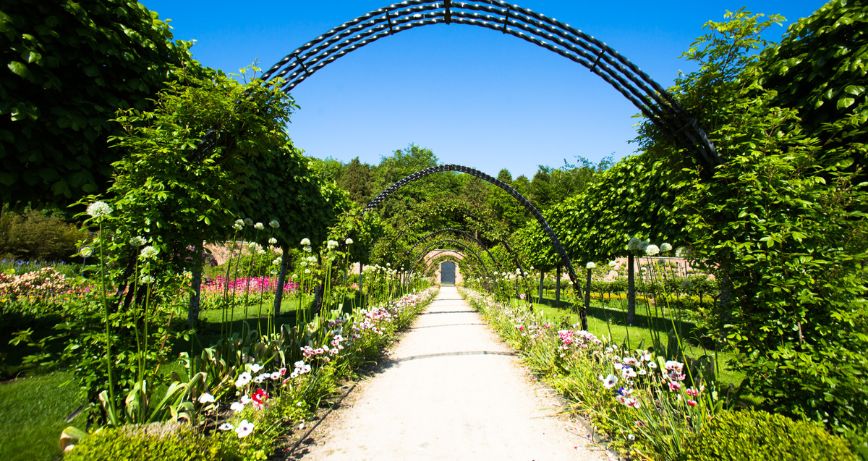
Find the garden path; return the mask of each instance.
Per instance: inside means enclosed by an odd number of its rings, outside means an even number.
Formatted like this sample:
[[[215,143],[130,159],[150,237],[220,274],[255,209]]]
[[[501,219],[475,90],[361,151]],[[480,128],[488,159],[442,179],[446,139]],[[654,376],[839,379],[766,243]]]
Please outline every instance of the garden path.
[[[560,405],[551,392],[534,382],[515,355],[483,322],[482,318],[460,296],[454,287],[442,287],[437,297],[398,344],[381,372],[360,384],[343,403],[312,435],[313,441],[298,451],[307,451],[304,460],[609,460],[606,452],[589,441],[589,434],[580,426],[559,415]]]

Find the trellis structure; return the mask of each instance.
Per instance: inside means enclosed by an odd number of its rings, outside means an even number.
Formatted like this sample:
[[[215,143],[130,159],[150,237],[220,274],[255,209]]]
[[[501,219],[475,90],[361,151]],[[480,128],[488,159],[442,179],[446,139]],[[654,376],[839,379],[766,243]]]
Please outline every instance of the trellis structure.
[[[553,52],[581,65],[601,78],[632,103],[645,116],[700,162],[707,174],[721,162],[717,151],[695,119],[660,85],[633,63],[601,41],[567,24],[528,9],[499,0],[453,1],[408,0],[378,9],[341,24],[292,51],[266,71],[262,78],[266,81],[277,78],[283,79],[282,90],[289,92],[306,79],[329,64],[354,51],[383,38],[418,27],[441,24],[460,24],[485,28],[516,37]]]
[[[447,164],[425,169],[410,175],[392,184],[371,200],[364,209],[365,213],[375,208],[387,198],[406,185],[429,175],[442,172],[458,172],[467,174],[483,180],[500,188],[509,194],[525,208],[537,221],[549,238],[553,247],[560,257],[562,265],[567,269],[577,299],[583,299],[581,283],[578,279],[570,259],[558,238],[537,207],[511,186],[493,177],[475,169],[459,165]],[[578,311],[583,329],[587,330],[587,311],[582,307],[578,307]]]
[[[488,246],[481,240],[468,231],[463,229],[446,227],[432,231],[418,238],[415,244],[405,252],[405,257],[410,255],[420,244],[435,236],[445,233],[450,233],[461,236],[476,243],[485,251],[489,258],[503,270],[503,264],[492,255]],[[524,274],[524,271],[514,254],[511,254],[519,270]]]

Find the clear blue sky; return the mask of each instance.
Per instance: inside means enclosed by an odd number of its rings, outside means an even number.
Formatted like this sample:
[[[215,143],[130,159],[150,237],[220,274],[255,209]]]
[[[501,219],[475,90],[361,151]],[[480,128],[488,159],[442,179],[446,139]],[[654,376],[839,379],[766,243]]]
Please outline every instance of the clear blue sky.
[[[495,175],[502,167],[530,177],[540,164],[558,167],[580,155],[596,161],[611,153],[616,159],[633,152],[637,109],[612,88],[578,64],[516,38],[485,29],[460,25],[436,25],[409,30],[367,46],[331,63],[291,92],[299,107],[288,130],[295,143],[309,155],[347,161],[357,156],[364,162],[377,163],[382,156],[413,143],[432,149],[443,163],[460,163]],[[392,2],[387,0],[297,1],[143,0],[144,5],[170,20],[176,39],[197,40],[192,53],[202,64],[232,73],[253,63],[265,69],[305,42],[346,21]],[[813,12],[825,2],[817,0],[619,1],[606,2],[523,0],[518,4],[572,25],[610,45],[666,87],[672,84],[679,71],[693,70],[679,55],[703,32],[702,25],[710,19],[721,20],[725,11],[746,7],[750,11],[785,15],[788,24]],[[768,36],[776,41],[786,28],[777,26]]]

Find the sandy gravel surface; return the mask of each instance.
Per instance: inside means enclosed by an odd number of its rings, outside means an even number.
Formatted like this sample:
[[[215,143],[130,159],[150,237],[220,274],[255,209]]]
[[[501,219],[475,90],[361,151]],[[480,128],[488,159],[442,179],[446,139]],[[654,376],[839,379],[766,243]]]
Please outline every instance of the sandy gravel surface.
[[[560,416],[558,401],[551,397],[551,391],[533,382],[511,350],[505,346],[452,287],[443,287],[437,298],[417,320],[412,329],[397,345],[389,362],[380,373],[358,385],[339,409],[330,415],[312,435],[313,442],[298,450],[306,453],[303,460],[609,460],[607,453],[589,442],[589,436],[582,428]]]

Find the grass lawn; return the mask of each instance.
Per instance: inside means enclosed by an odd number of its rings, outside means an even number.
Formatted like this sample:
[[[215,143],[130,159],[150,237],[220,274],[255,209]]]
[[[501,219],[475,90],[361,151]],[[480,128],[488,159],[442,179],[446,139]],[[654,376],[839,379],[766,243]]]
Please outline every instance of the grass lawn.
[[[82,403],[78,393],[78,387],[75,382],[63,385],[73,377],[69,372],[54,372],[48,374],[8,381],[0,385],[0,459],[7,461],[21,460],[25,461],[53,460],[60,455],[59,442],[60,433],[66,426],[73,425],[84,428],[84,413],[80,414],[71,422],[67,423],[64,419]]]

